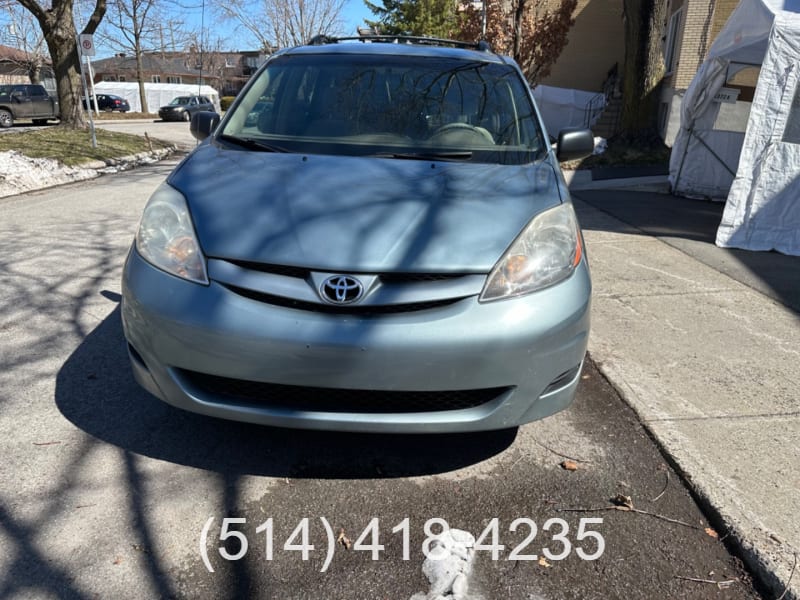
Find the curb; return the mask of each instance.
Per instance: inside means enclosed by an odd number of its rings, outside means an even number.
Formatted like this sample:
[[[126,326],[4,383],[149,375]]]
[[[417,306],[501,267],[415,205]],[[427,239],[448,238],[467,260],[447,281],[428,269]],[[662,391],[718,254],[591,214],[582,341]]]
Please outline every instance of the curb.
[[[587,190],[618,189],[627,189],[639,191],[648,191],[667,194],[670,190],[668,176],[662,175],[600,180],[593,180],[591,170],[564,170],[563,174],[570,190],[574,191]]]
[[[130,168],[146,161],[159,161],[176,152],[178,149],[176,145],[172,144],[164,148],[111,159],[91,161],[74,166],[78,168],[96,170],[100,170],[112,167]]]

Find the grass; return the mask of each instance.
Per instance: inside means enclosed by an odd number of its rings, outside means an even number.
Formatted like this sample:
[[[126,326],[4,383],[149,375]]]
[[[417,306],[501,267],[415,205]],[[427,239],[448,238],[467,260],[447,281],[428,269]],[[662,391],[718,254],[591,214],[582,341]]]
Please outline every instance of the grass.
[[[168,147],[167,143],[151,138],[149,143],[144,137],[100,129],[96,129],[97,148],[92,148],[90,130],[76,130],[56,126],[33,131],[10,132],[0,136],[0,151],[15,150],[31,158],[51,158],[71,167],[95,160],[107,160]]]
[[[128,112],[123,113],[115,111],[115,112],[100,111],[99,115],[93,113],[93,117],[95,121],[120,120],[147,120],[160,121],[160,117],[154,113]],[[88,116],[86,116],[87,122],[88,120]]]

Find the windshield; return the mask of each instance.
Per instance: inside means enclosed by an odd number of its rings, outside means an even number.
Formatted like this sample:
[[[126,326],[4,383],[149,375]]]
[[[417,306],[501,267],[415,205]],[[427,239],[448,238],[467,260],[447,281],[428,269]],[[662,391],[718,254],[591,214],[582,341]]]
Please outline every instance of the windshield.
[[[191,98],[187,97],[176,97],[168,104],[173,105],[179,105],[188,104]]]
[[[282,55],[271,60],[228,116],[221,131],[222,139],[233,137],[275,145],[293,152],[359,155],[377,154],[405,158],[443,158],[494,163],[523,163],[538,159],[547,151],[527,88],[516,70],[509,65],[438,57],[333,54]]]

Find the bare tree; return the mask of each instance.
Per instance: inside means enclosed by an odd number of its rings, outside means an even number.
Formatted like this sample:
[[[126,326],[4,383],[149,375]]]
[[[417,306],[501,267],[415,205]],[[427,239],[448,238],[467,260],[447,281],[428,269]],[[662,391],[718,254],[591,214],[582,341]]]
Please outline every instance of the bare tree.
[[[42,70],[49,59],[45,42],[41,29],[32,15],[15,2],[7,0],[0,3],[0,12],[2,24],[0,31],[0,42],[17,50],[18,52],[8,57],[12,62],[16,64],[20,71],[25,73],[32,83],[36,84],[41,83]]]
[[[29,11],[38,22],[47,45],[53,66],[60,106],[62,125],[75,128],[82,128],[86,125],[81,104],[81,86],[80,61],[77,45],[77,36],[78,32],[75,22],[75,11],[74,0],[50,0],[45,4],[41,4],[36,0],[17,0],[19,4]],[[106,13],[106,0],[96,0],[90,17],[80,33],[93,35]]]
[[[289,47],[305,43],[315,35],[338,35],[343,28],[342,16],[345,0],[231,0],[221,7],[225,15],[234,20],[252,35],[263,50],[268,53],[277,48]]]
[[[549,0],[486,0],[486,40],[490,42],[495,51],[512,56],[519,65],[529,82],[534,85],[542,78],[548,75],[553,65],[567,43],[567,37],[569,30],[574,23],[573,13],[577,5],[577,0],[560,0],[556,2]],[[483,17],[482,9],[471,4],[467,10],[468,15],[460,35],[462,39],[480,40]]]
[[[146,50],[154,47],[160,39],[158,24],[158,20],[153,18],[157,12],[157,0],[110,0],[109,8],[101,35],[104,43],[115,50],[134,55],[136,66],[136,77],[139,87],[140,105],[144,108],[147,104],[144,81],[143,57]]]

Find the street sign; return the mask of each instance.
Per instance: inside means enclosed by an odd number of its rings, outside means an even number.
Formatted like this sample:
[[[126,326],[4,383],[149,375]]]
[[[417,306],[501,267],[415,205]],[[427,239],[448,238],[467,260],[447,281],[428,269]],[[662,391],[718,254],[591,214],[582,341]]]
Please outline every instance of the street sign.
[[[92,34],[79,34],[79,49],[82,56],[95,56],[95,48]]]

